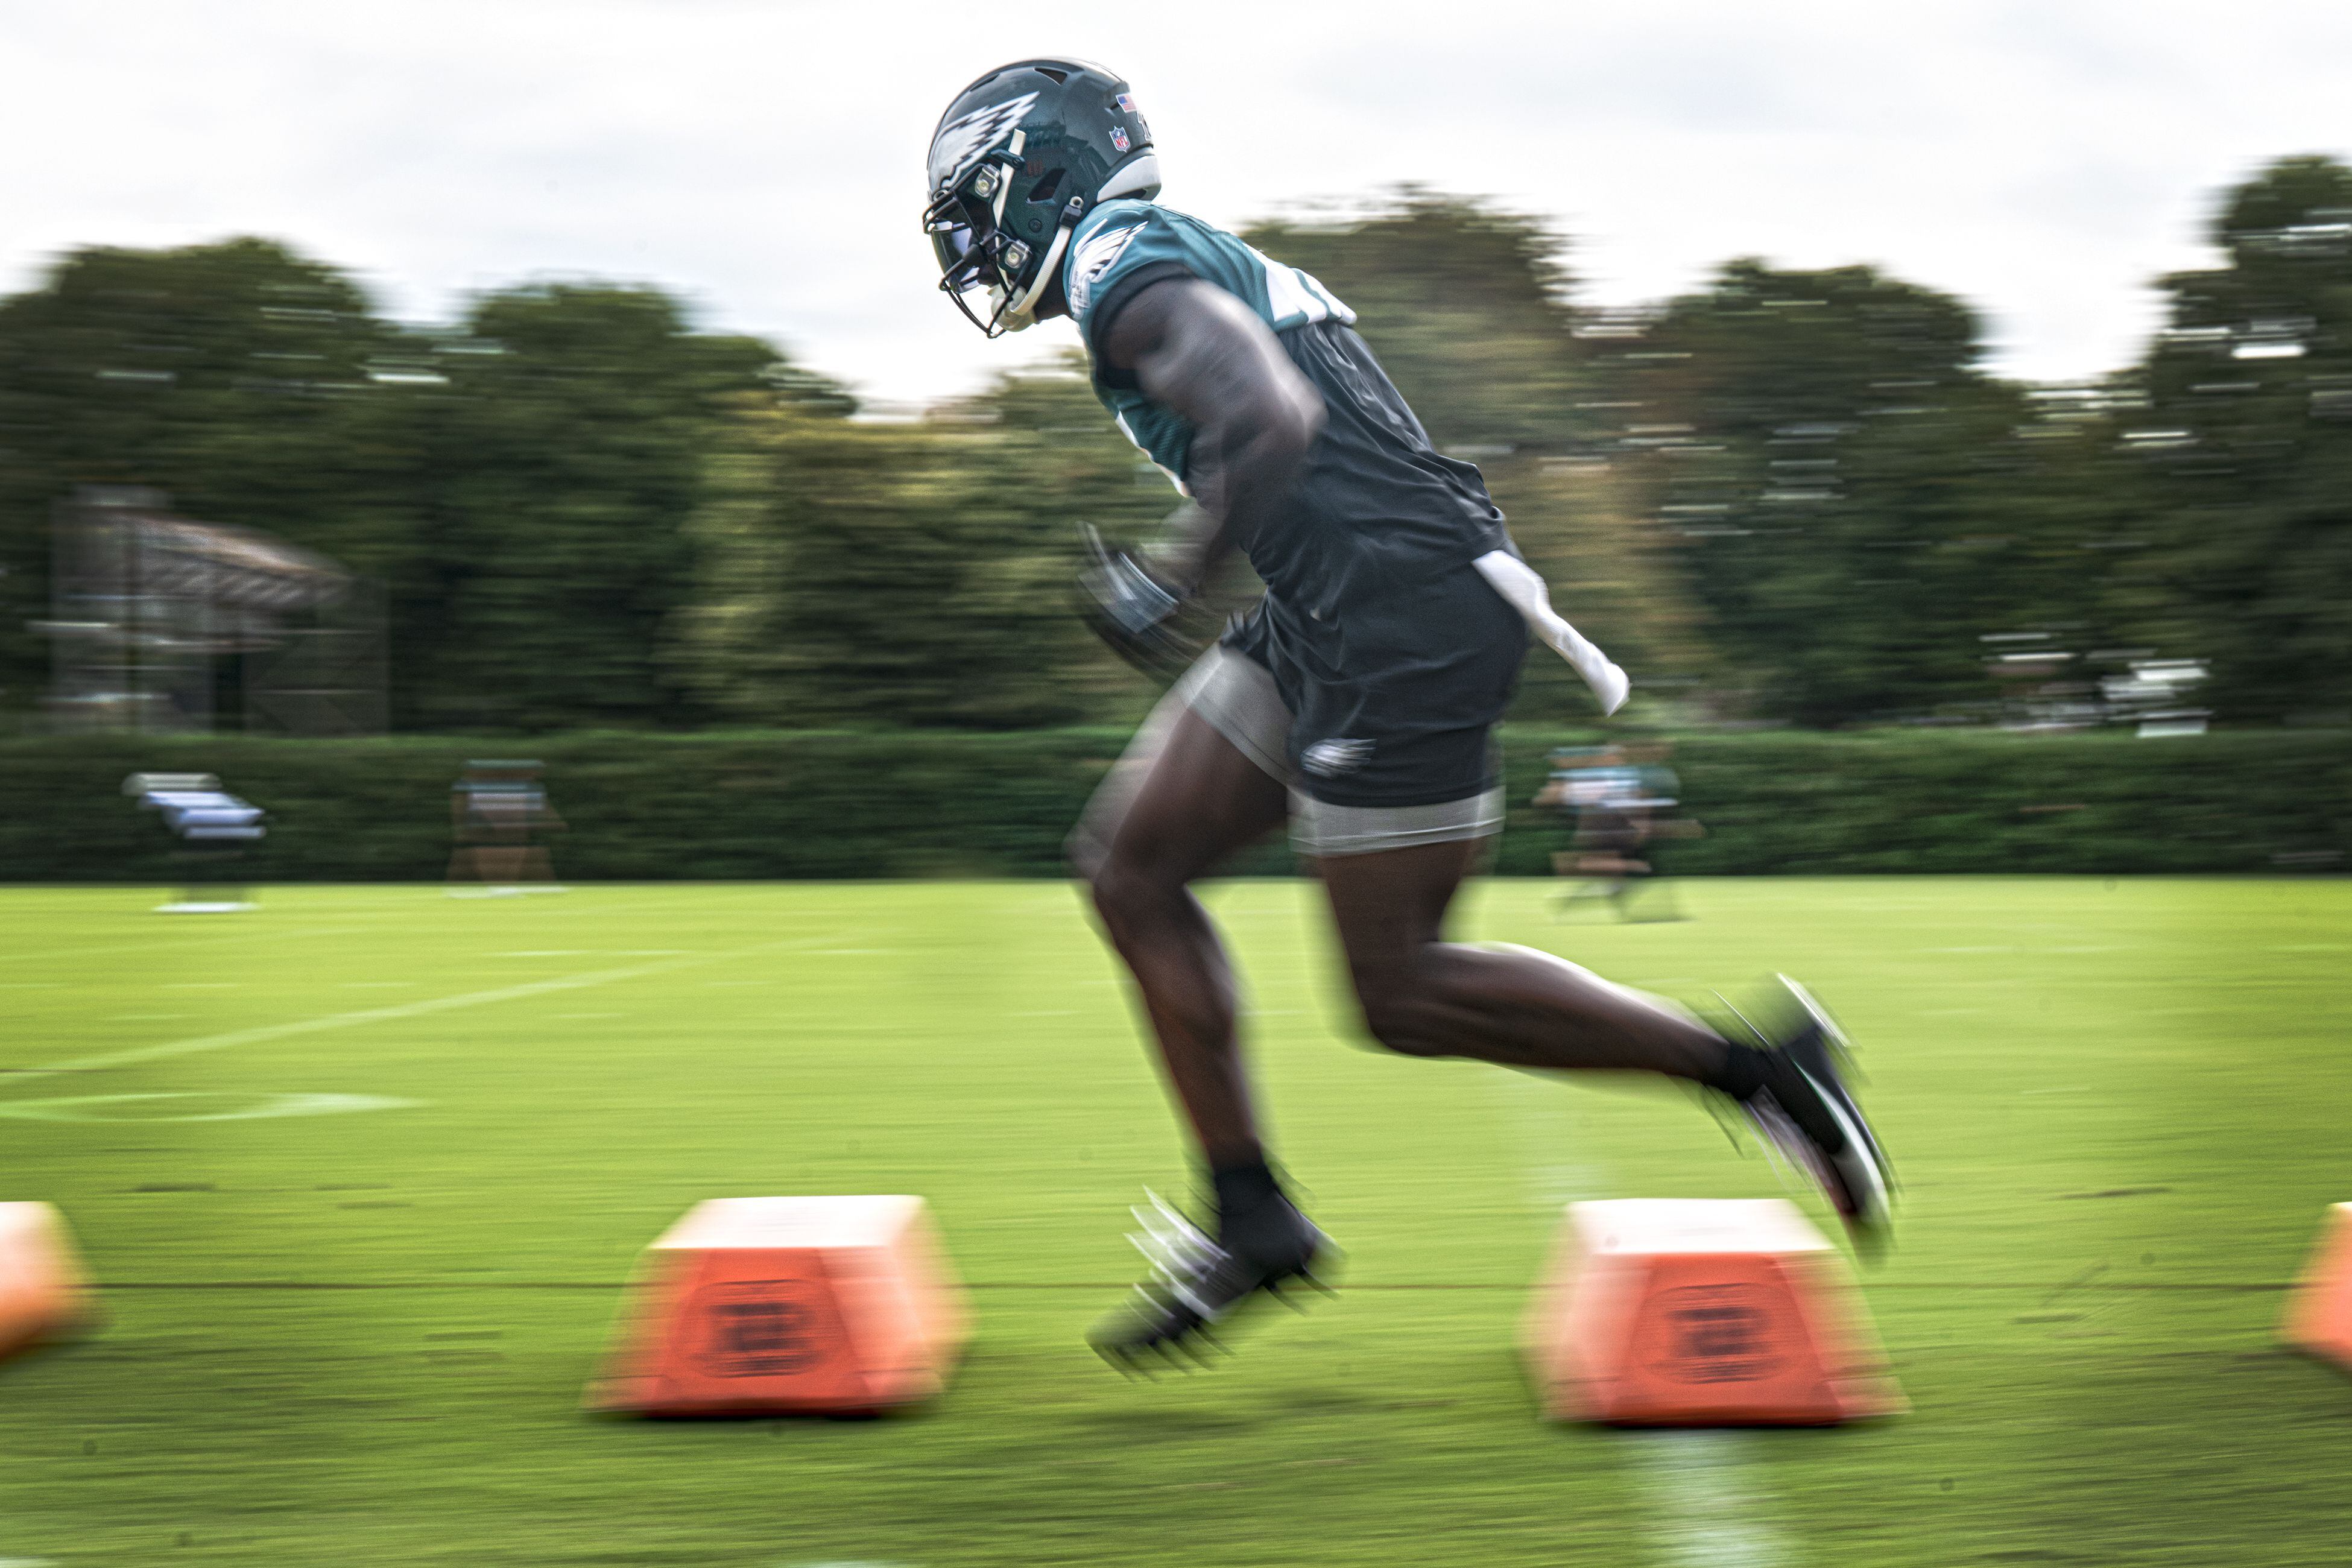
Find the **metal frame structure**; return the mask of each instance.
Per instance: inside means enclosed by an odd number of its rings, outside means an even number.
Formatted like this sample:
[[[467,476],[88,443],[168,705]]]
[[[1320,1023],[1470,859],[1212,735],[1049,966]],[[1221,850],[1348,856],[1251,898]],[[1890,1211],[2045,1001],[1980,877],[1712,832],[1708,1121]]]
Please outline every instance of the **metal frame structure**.
[[[209,731],[220,726],[217,695],[227,674],[242,698],[234,723],[251,731],[320,736],[379,733],[385,728],[384,613],[381,591],[331,562],[255,530],[197,521],[173,514],[163,491],[133,487],[83,487],[54,510],[51,618],[39,626],[52,642],[53,683],[47,703],[54,723],[69,730]]]

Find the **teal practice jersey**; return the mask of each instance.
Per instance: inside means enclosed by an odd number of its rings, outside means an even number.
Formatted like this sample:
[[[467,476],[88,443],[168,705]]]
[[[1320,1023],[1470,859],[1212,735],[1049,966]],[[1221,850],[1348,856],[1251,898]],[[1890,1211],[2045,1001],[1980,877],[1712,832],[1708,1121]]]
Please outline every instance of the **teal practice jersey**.
[[[1306,272],[1271,260],[1234,236],[1172,209],[1136,198],[1105,202],[1085,216],[1073,236],[1064,270],[1065,293],[1073,318],[1092,351],[1095,321],[1108,321],[1125,299],[1150,282],[1170,276],[1192,276],[1215,284],[1244,301],[1276,331],[1327,319],[1352,324],[1355,315]],[[1192,433],[1189,425],[1132,387],[1097,376],[1097,391],[1126,433],[1153,461],[1181,481]]]
[[[1131,440],[1181,485],[1187,485],[1193,432],[1188,421],[1149,397],[1129,375],[1102,362],[1098,335],[1134,293],[1166,278],[1196,278],[1243,300],[1274,331],[1293,363],[1323,397],[1327,419],[1289,504],[1259,538],[1235,541],[1269,589],[1274,607],[1328,621],[1342,600],[1414,583],[1511,543],[1475,466],[1440,454],[1352,327],[1354,313],[1308,273],[1271,259],[1222,229],[1150,201],[1115,198],[1087,214],[1073,234],[1063,272],[1064,297],[1093,358],[1095,392]]]

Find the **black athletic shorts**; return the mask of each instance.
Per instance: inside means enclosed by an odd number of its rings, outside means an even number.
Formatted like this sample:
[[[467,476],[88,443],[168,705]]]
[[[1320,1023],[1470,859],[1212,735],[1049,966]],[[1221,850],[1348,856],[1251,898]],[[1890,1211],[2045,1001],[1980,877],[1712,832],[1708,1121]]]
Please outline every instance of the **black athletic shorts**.
[[[1346,600],[1325,618],[1309,616],[1269,595],[1228,631],[1222,645],[1268,670],[1291,718],[1287,757],[1297,789],[1316,801],[1335,806],[1384,808],[1430,805],[1487,794],[1500,784],[1499,758],[1490,733],[1511,700],[1528,639],[1523,618],[1467,562],[1426,579]]]

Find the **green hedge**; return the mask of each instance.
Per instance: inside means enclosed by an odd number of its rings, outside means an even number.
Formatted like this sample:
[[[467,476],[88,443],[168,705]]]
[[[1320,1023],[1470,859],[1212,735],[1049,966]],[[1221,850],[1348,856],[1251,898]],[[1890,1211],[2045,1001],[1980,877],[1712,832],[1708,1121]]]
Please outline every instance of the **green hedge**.
[[[67,737],[0,742],[0,881],[168,881],[176,873],[160,826],[118,792],[123,776],[137,770],[208,770],[269,813],[269,838],[253,858],[257,880],[438,879],[450,850],[448,790],[469,756],[537,756],[569,831],[553,840],[556,869],[567,880],[1058,876],[1061,838],[1126,735],[1116,731],[1070,730],[1004,734],[841,732],[587,733],[523,742],[435,737],[310,742],[233,737]],[[1940,731],[1832,735],[1776,732],[1685,737],[1673,762],[1706,837],[1669,847],[1665,868],[1693,874],[1926,872],[2252,872],[2352,850],[2352,738],[2336,731],[2254,731],[2146,741],[2113,734],[2056,737]],[[1514,813],[1497,868],[1539,874],[1566,837],[1559,819],[1525,805],[1541,781],[1549,747],[1591,737],[1524,729],[1505,733]],[[1235,869],[1278,872],[1289,861],[1271,845]]]

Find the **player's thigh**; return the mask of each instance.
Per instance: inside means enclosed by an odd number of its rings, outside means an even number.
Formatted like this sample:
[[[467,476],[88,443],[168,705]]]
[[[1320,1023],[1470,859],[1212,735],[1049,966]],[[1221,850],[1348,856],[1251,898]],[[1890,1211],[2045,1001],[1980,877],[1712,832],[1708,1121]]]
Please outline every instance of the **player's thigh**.
[[[1187,880],[1279,826],[1286,814],[1287,756],[1291,715],[1265,667],[1246,655],[1221,647],[1209,651],[1157,706],[1089,803],[1068,842],[1069,856],[1079,875],[1099,885],[1117,848],[1120,873]]]
[[[1462,882],[1482,859],[1490,839],[1483,835],[1364,853],[1321,856],[1313,862],[1323,882],[1343,954],[1359,996],[1366,1000],[1412,984],[1429,947],[1442,940],[1446,910]]]
[[[1108,868],[1160,882],[1189,882],[1282,826],[1288,812],[1287,787],[1196,711],[1189,707],[1174,716],[1165,738],[1108,830]]]

